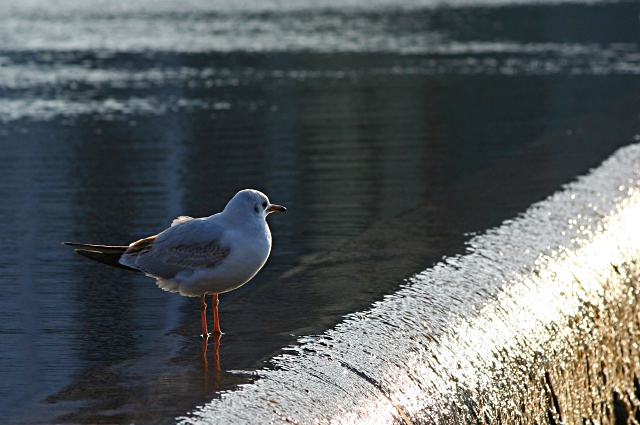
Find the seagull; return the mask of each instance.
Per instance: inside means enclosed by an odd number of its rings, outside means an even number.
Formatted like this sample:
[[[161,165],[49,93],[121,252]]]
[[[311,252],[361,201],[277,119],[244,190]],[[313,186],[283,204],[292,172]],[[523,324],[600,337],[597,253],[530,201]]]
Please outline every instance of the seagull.
[[[194,297],[199,295],[203,336],[208,337],[207,327],[205,294],[212,294],[214,324],[213,335],[221,335],[218,314],[218,295],[238,288],[253,278],[264,265],[270,253],[272,242],[271,233],[265,218],[271,213],[288,211],[285,207],[271,203],[266,195],[257,190],[246,189],[240,191],[232,198],[221,212],[208,217],[196,218],[181,216],[174,220],[170,227],[158,234],[134,242],[127,246],[115,246],[66,242],[62,244],[76,247],[76,252],[85,257],[112,266],[140,272],[155,279],[159,288],[171,292],[178,292],[181,296]]]

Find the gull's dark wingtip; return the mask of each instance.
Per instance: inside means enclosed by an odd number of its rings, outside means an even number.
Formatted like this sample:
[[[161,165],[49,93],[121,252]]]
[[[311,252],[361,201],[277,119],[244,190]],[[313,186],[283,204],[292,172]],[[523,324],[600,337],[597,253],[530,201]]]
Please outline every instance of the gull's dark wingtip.
[[[84,249],[106,253],[110,253],[117,254],[115,253],[123,254],[130,246],[116,246],[110,245],[90,244],[70,242],[62,242],[63,245],[78,247]]]
[[[127,250],[128,246],[114,246],[78,243],[72,242],[62,242],[63,245],[77,247],[74,252],[86,258],[111,266],[128,270],[139,271],[139,270],[120,264],[119,261],[123,253]]]
[[[139,270],[129,267],[119,263],[119,260],[122,254],[122,253],[103,252],[86,249],[75,249],[76,253],[86,258],[111,266],[128,270],[135,271],[139,271]]]

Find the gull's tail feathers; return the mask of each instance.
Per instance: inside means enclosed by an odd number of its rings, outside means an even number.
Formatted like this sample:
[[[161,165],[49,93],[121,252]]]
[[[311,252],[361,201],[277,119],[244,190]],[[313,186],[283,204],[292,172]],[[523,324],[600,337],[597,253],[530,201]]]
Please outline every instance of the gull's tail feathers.
[[[134,268],[129,267],[119,263],[120,258],[129,247],[127,246],[113,246],[92,244],[88,244],[68,242],[63,242],[64,245],[76,247],[75,251],[80,255],[95,261],[115,267],[122,268],[127,270],[140,271]]]

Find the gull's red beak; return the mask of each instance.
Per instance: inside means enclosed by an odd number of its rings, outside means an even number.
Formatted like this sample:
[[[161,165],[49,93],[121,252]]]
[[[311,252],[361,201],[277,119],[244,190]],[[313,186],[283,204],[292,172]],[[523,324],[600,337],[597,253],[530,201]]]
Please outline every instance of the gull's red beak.
[[[268,213],[277,212],[286,212],[287,210],[284,206],[273,204],[272,204],[267,207],[267,211]]]

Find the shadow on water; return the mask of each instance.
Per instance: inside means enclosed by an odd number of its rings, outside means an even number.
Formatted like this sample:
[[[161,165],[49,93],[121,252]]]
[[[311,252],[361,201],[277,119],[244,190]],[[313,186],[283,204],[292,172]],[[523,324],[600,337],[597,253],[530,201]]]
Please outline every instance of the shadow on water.
[[[214,53],[203,51],[122,51],[70,49],[18,50],[5,47],[1,53],[0,114],[1,216],[0,339],[0,413],[9,422],[162,423],[255,378],[254,372],[302,335],[318,334],[397,289],[405,279],[445,257],[463,252],[469,233],[480,232],[514,216],[600,162],[621,145],[632,143],[639,133],[640,86],[638,82],[637,5],[623,3],[598,6],[570,5],[428,10],[365,15],[385,37],[398,32],[401,55],[383,46],[365,45],[361,51],[305,50]],[[274,202],[288,206],[290,213],[268,219],[275,239],[272,255],[264,270],[249,284],[221,297],[222,338],[218,363],[209,344],[207,370],[203,371],[197,301],[158,291],[151,279],[89,263],[57,245],[65,239],[121,244],[161,231],[178,215],[204,216],[220,210],[236,190],[247,187],[264,190]],[[603,20],[614,26],[601,25],[588,32],[566,32],[567,25]],[[328,17],[353,23],[350,16],[335,12]],[[405,48],[413,39],[420,51]]]

